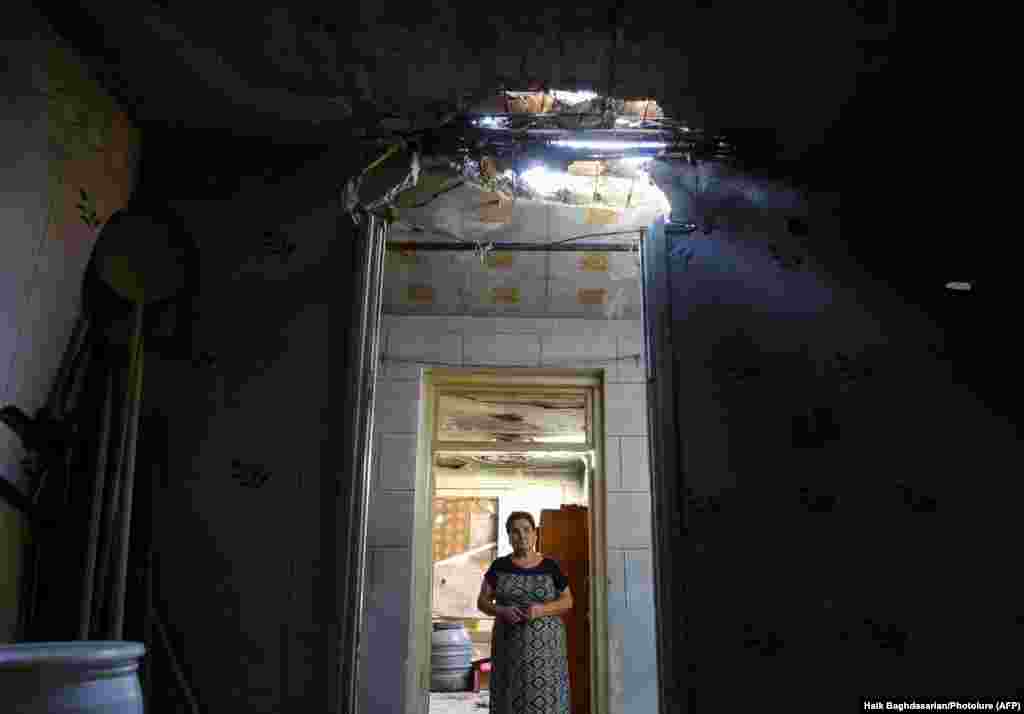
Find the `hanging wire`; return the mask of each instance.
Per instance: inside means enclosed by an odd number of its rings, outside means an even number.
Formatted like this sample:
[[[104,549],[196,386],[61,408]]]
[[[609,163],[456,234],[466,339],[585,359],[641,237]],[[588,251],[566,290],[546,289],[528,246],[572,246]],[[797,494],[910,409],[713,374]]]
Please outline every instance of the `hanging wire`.
[[[464,181],[459,181],[453,185],[443,189],[434,194],[424,202],[409,207],[411,208],[421,208],[427,206],[439,197],[462,186],[467,182]]]
[[[626,231],[621,231],[587,234],[557,241],[553,241],[548,243],[539,244],[541,247],[559,245],[589,238],[593,238],[620,235],[630,235],[640,233],[641,237],[646,234],[646,229],[633,229]]]
[[[636,180],[636,176],[634,175],[631,182],[630,186],[630,190],[627,197],[626,208],[630,207]],[[643,115],[641,121],[642,125],[646,121],[647,113],[651,100],[649,98],[645,104]]]
[[[624,235],[634,235],[639,234],[641,241],[646,234],[646,228],[639,228],[630,230],[585,234],[556,241],[536,244],[538,250],[545,248],[583,240],[590,238],[600,238]],[[493,241],[485,245],[480,241],[460,240],[453,241],[453,243],[479,252],[494,249]],[[393,239],[389,238],[388,243],[409,246],[411,241]],[[431,231],[435,233],[447,235],[457,239],[460,237],[448,232]],[[429,241],[424,245],[430,245]],[[509,251],[515,251],[511,247]]]
[[[481,265],[482,266],[486,266],[486,261],[488,253],[494,248],[493,241],[485,245],[481,242],[477,240],[476,245]]]
[[[491,364],[460,362],[447,362],[410,358],[403,358],[382,354],[380,360],[385,362],[445,367],[506,368],[512,366],[508,364]],[[585,358],[549,362],[545,361],[545,367],[558,366],[556,365],[578,366],[586,364],[604,364],[631,361],[639,368],[642,357],[641,353],[618,357],[598,358],[589,359]]]
[[[359,195],[364,179],[368,174],[387,160],[393,155],[407,147],[407,142],[403,139],[399,139],[387,148],[382,155],[372,162],[359,173],[349,178],[343,187],[341,199],[343,208],[350,216],[355,225],[360,225],[361,221],[360,210],[361,204]],[[417,176],[419,171],[418,156],[414,156],[413,174]],[[401,185],[407,184],[408,178]],[[365,208],[369,211],[373,208]]]

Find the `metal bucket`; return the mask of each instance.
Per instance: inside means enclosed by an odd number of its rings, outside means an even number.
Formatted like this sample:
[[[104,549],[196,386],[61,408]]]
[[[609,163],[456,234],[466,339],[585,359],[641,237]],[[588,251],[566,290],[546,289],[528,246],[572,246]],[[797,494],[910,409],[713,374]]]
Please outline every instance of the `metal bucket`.
[[[467,691],[472,688],[472,667],[473,645],[465,626],[461,623],[451,622],[438,622],[433,624],[433,631],[431,641],[431,692],[448,692]]]
[[[139,661],[146,651],[142,643],[115,641],[77,641],[73,642],[49,642],[0,645],[0,698],[2,711],[23,714],[143,714],[143,698],[137,671]]]

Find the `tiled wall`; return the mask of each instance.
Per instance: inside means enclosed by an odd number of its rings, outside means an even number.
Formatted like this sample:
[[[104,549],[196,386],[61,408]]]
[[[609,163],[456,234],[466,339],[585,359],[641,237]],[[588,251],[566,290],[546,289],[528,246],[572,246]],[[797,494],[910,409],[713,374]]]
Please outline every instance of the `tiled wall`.
[[[657,710],[650,506],[644,375],[642,363],[627,358],[640,353],[641,327],[637,321],[617,321],[493,318],[456,318],[385,316],[381,350],[383,355],[375,411],[375,452],[368,535],[367,588],[360,689],[363,713],[404,712],[406,692],[402,691],[408,659],[415,468],[421,369],[439,362],[449,366],[489,365],[529,367],[604,368],[606,376],[606,419],[608,580],[611,681],[611,713],[643,714]],[[419,364],[390,362],[389,357],[430,360]]]

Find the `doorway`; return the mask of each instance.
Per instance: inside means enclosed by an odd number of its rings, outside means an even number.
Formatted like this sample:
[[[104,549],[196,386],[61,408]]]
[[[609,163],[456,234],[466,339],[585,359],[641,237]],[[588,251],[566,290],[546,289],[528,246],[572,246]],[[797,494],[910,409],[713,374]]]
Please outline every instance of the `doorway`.
[[[493,559],[512,552],[503,523],[510,512],[530,512],[538,526],[538,550],[558,562],[574,595],[574,608],[564,615],[573,712],[607,712],[608,656],[604,505],[602,376],[600,371],[503,369],[499,370],[431,370],[423,372],[424,399],[417,459],[417,503],[414,533],[414,588],[410,618],[414,640],[411,691],[428,692],[430,714],[467,714],[487,707],[493,619],[478,611],[476,602],[483,576]],[[471,642],[470,670],[457,688],[431,660],[433,634],[437,623],[461,626]]]
[[[508,451],[537,449],[537,444],[452,444],[432,426],[436,410],[436,387],[487,384],[503,389],[577,387],[597,389],[601,397],[594,401],[592,443],[563,445],[560,450],[594,451],[589,520],[594,523],[590,573],[595,591],[586,596],[592,607],[594,705],[600,711],[655,711],[656,664],[651,546],[652,499],[648,481],[646,384],[640,323],[632,319],[599,321],[594,315],[553,320],[530,314],[492,320],[478,315],[447,315],[373,311],[356,306],[367,332],[349,343],[366,348],[351,359],[371,367],[361,384],[351,384],[351,404],[371,407],[370,419],[352,423],[358,434],[357,444],[367,447],[373,437],[374,464],[364,465],[364,450],[348,454],[369,478],[340,481],[341,499],[361,514],[365,536],[348,528],[343,532],[367,545],[352,556],[366,557],[365,580],[340,579],[339,595],[350,592],[361,612],[353,612],[358,631],[343,630],[356,654],[358,691],[341,695],[359,699],[359,711],[425,714],[429,706],[431,612],[412,605],[431,601],[433,575],[429,533],[432,509],[431,460],[435,452],[474,450]],[[552,284],[552,300],[604,262],[572,258],[575,272],[567,285]],[[379,240],[364,241],[367,262],[374,262]],[[368,279],[366,287],[379,297],[379,285]],[[601,368],[577,371],[592,364]]]

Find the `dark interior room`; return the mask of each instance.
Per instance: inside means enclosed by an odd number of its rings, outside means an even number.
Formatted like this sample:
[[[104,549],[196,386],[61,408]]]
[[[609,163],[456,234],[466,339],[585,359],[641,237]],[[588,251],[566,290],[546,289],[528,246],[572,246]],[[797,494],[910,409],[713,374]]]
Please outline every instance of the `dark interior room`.
[[[1024,614],[1018,585],[1021,452],[1015,266],[973,223],[965,187],[977,180],[937,155],[963,144],[931,138],[947,107],[925,80],[895,79],[889,56],[896,29],[888,0],[687,0],[673,5],[533,3],[494,9],[459,0],[386,7],[374,4],[14,1],[0,32],[0,419],[0,712],[63,713],[586,714],[1021,710]],[[554,585],[516,606],[504,588],[532,576]],[[533,644],[529,657],[507,643],[541,630]]]

